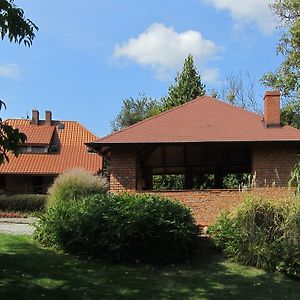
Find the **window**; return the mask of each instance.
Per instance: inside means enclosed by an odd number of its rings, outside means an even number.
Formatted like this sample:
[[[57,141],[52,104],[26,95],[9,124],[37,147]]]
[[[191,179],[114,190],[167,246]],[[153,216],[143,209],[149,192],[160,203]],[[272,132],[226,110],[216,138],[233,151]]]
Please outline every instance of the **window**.
[[[20,153],[47,153],[48,151],[48,147],[42,146],[23,146],[18,149],[20,149]]]
[[[21,154],[22,153],[27,153],[28,151],[28,147],[24,146],[23,146],[19,148]]]
[[[42,146],[43,147],[39,146],[32,146],[31,149],[31,153],[47,153],[47,148]]]

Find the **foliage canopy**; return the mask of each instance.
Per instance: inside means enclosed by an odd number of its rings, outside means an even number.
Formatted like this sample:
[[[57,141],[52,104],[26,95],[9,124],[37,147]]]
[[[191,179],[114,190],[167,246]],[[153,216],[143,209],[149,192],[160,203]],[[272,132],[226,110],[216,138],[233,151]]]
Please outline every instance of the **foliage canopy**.
[[[131,97],[128,99],[124,99],[120,113],[115,118],[112,123],[112,127],[113,131],[120,130],[143,120],[152,116],[156,115],[160,113],[160,108],[159,104],[155,99],[147,97],[146,95],[140,95],[140,98],[135,99]]]
[[[190,53],[184,62],[182,72],[178,73],[175,79],[175,84],[170,86],[169,89],[168,95],[162,99],[162,104],[163,110],[167,110],[172,108],[183,104],[189,101],[194,99],[199,96],[203,96],[205,93],[205,85],[201,82],[201,78],[195,66],[193,57]]]
[[[0,0],[0,34],[2,41],[7,36],[10,42],[15,42],[20,44],[23,42],[25,46],[30,47],[35,36],[35,32],[38,28],[30,19],[26,18],[22,9],[18,7],[14,4],[14,0]]]
[[[283,61],[279,67],[275,72],[270,72],[265,74],[262,79],[263,84],[276,90],[280,90],[283,96],[299,100],[300,96],[300,4],[299,0],[277,0],[270,6],[278,18],[278,27],[284,29],[284,31],[277,47],[277,53],[283,55]]]

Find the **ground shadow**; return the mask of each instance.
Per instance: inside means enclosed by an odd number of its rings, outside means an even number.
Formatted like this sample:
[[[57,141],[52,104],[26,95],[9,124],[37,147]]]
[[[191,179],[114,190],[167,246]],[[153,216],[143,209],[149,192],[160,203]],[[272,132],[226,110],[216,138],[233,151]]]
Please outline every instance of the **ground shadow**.
[[[1,265],[0,281],[1,299],[136,299],[283,299],[299,299],[300,289],[300,283],[277,273],[268,273],[252,268],[239,266],[226,261],[223,256],[217,253],[208,245],[202,245],[197,260],[178,266],[154,268],[147,266],[134,266],[111,264],[104,264],[100,262],[84,262],[69,256],[60,254],[52,250],[40,248],[28,237],[14,237],[5,235],[1,237],[0,267]]]

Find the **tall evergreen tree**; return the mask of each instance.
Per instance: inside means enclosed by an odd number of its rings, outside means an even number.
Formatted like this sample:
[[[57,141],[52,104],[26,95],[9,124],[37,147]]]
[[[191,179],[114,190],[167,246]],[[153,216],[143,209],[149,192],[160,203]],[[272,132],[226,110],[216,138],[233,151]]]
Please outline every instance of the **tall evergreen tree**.
[[[178,73],[175,79],[175,84],[170,86],[168,94],[162,101],[163,110],[167,110],[187,102],[205,94],[205,85],[201,82],[201,78],[195,66],[193,57],[190,53],[186,59],[185,59],[182,71]]]
[[[162,112],[187,102],[205,94],[205,85],[201,82],[201,78],[194,64],[194,60],[192,55],[190,55],[185,59],[182,72],[178,74],[175,80],[175,84],[170,86],[167,96],[158,101],[150,97],[148,97],[142,94],[136,99],[131,97],[123,100],[121,111],[112,122],[112,130],[115,131],[125,128],[140,121],[158,114]]]

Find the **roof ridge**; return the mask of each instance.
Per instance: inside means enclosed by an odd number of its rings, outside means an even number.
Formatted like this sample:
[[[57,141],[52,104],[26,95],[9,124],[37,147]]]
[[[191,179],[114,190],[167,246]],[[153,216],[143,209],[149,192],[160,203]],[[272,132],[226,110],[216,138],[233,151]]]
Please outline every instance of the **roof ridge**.
[[[81,129],[85,130],[86,131],[96,139],[99,138],[99,137],[86,127],[86,126],[75,120],[55,120],[55,119],[51,121],[54,122],[60,122],[69,123],[73,123],[81,127]],[[7,118],[9,119],[5,119],[4,122],[15,121],[22,121],[29,122],[32,120],[30,119],[12,118]],[[20,124],[16,126],[30,126],[28,125],[37,126],[33,124],[33,125],[29,123],[30,124]],[[41,125],[42,126],[49,126],[47,125],[45,124],[45,120],[39,120],[43,122]],[[57,127],[58,125],[53,124],[49,125],[52,127]],[[37,128],[39,127],[38,125]]]
[[[246,108],[244,107],[236,106],[223,100],[216,98],[210,97],[212,96],[206,96],[209,98],[214,100],[212,101],[220,102],[220,103],[235,109],[237,109],[250,114],[253,114],[258,117],[262,117],[264,116],[260,114],[252,111],[250,111]]]
[[[207,95],[197,96],[196,98],[185,103],[170,109],[159,114],[145,119],[138,122],[122,129],[120,130],[107,135],[91,143],[97,142],[95,143],[100,142],[105,139],[109,138],[132,128],[141,124],[143,124],[149,121],[157,118],[163,115],[165,115],[179,109],[183,107],[191,104],[203,98],[206,98],[213,101],[218,102],[221,104],[223,104],[235,109],[241,110],[246,113],[253,114],[257,117],[262,117],[261,115],[255,112],[248,111],[246,108],[238,107],[240,106],[235,106],[231,104],[220,99],[214,98],[210,96]]]
[[[52,122],[68,122],[77,123],[81,125],[81,123],[77,122],[79,121],[73,120],[64,120],[52,119]],[[30,123],[31,119],[23,118],[24,119],[20,118],[7,118],[9,119],[5,119],[4,122],[7,121],[11,120],[20,121],[29,121]],[[42,120],[38,120],[44,122],[46,121],[44,119],[40,119]]]
[[[161,116],[169,113],[180,108],[197,101],[205,97],[210,97],[206,95],[202,95],[204,96],[199,96],[196,98],[185,103],[180,105],[173,108],[160,113],[157,115],[147,118],[129,126],[117,131],[107,135],[91,143],[98,142],[99,142],[102,140],[118,134],[134,127],[141,124],[145,123],[149,121],[157,118]]]
[[[81,128],[82,126],[82,129],[86,130],[89,134],[96,138],[98,138],[97,135],[96,135],[92,132],[86,127],[84,126],[86,125],[82,125],[80,122],[76,121],[70,121],[73,122],[80,126]]]

